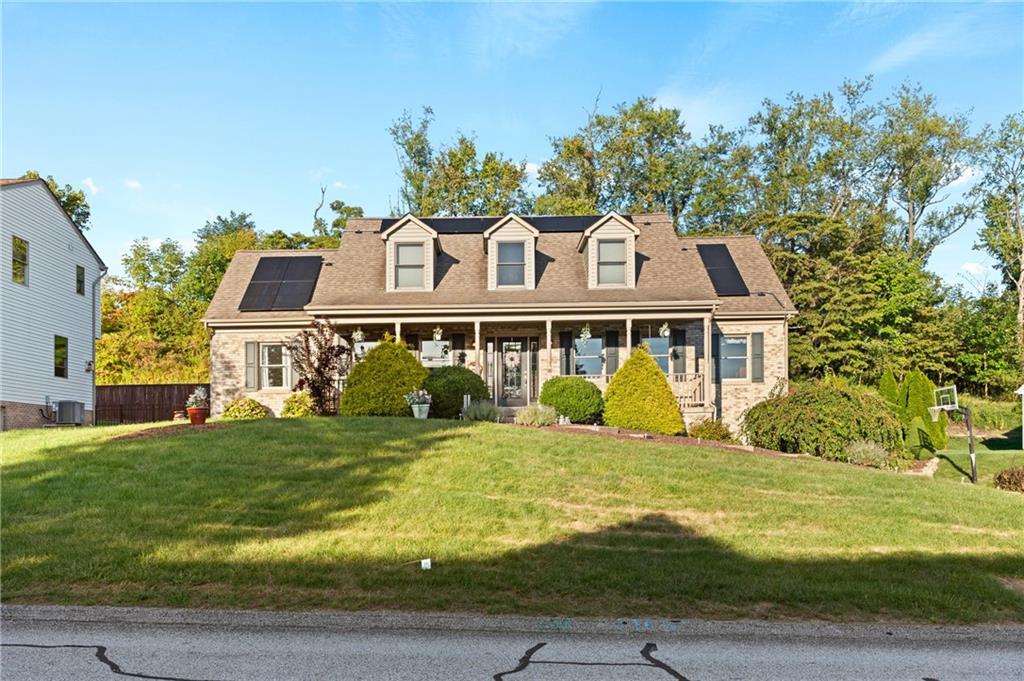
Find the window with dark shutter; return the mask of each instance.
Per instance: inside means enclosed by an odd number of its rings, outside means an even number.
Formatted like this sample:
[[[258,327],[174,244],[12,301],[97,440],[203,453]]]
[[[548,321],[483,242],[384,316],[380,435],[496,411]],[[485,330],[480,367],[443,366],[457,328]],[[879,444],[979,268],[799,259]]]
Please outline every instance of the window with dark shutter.
[[[617,330],[610,330],[605,332],[605,373],[610,376],[614,374],[617,370],[619,365],[619,335]]]
[[[672,365],[672,374],[682,374],[686,373],[686,363],[685,350],[686,336],[685,329],[672,329],[671,334],[672,347],[671,351]]]
[[[560,361],[560,375],[567,376],[573,374],[572,353],[572,331],[561,331],[559,335]]]
[[[751,334],[751,380],[755,383],[764,383],[764,334],[760,332]]]
[[[245,390],[258,390],[258,355],[259,351],[257,342],[245,342]]]

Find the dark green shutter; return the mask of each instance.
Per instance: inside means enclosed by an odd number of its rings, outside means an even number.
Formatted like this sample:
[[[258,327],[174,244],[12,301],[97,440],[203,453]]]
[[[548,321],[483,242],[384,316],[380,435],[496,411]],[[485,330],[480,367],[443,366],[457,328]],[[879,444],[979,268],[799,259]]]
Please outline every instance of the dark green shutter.
[[[671,334],[671,353],[672,359],[671,372],[674,374],[684,374],[686,371],[685,352],[686,334],[685,329],[672,329]]]
[[[454,364],[460,366],[464,366],[466,362],[465,343],[465,334],[459,333],[451,334],[451,345],[454,356]]]
[[[751,380],[755,383],[764,383],[764,357],[763,352],[764,334],[760,332],[751,334]]]
[[[258,390],[258,376],[259,372],[258,361],[259,348],[257,342],[245,342],[245,390]]]
[[[711,347],[712,354],[711,369],[711,373],[712,383],[716,383],[719,381],[720,371],[720,361],[719,334],[713,332]]]
[[[605,374],[610,375],[614,374],[617,370],[619,365],[619,350],[618,346],[619,342],[619,333],[615,330],[610,330],[605,332]]]
[[[572,331],[563,331],[559,333],[560,361],[561,375],[572,375]]]
[[[409,350],[415,354],[419,349],[419,339],[418,334],[405,334],[403,339]]]
[[[640,343],[640,339],[641,337],[639,328],[633,328],[631,335],[631,348],[637,347]]]

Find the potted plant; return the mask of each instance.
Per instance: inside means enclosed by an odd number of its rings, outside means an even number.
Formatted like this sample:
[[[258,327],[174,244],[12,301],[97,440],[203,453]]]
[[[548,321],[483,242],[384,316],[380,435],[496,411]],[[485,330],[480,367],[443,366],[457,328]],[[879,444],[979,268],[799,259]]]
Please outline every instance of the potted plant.
[[[197,386],[193,392],[189,396],[186,401],[186,408],[191,425],[204,425],[209,415],[209,396],[206,388],[202,386]]]
[[[411,408],[416,419],[426,419],[428,415],[429,409],[431,402],[431,396],[426,390],[420,389],[411,392],[405,395],[405,399]]]

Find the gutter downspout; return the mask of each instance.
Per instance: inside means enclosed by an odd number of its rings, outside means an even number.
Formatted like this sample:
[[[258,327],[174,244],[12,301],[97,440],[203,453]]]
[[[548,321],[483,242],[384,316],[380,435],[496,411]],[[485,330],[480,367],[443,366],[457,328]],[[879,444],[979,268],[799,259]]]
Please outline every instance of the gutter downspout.
[[[91,312],[92,326],[90,331],[91,341],[92,390],[93,421],[91,425],[96,426],[97,415],[96,394],[96,353],[97,337],[99,329],[97,327],[97,293],[99,285],[102,279],[108,271],[105,267],[102,267],[98,276],[92,284],[92,299]]]

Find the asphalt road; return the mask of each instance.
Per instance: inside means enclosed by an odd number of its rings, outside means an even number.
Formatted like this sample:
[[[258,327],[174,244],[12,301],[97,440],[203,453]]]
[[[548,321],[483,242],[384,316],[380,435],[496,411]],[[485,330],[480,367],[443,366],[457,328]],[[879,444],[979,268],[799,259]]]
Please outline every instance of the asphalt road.
[[[734,680],[955,680],[1024,680],[1024,627],[957,628],[795,623],[604,620],[558,620],[538,618],[491,618],[390,614],[276,614],[92,608],[20,608],[4,607],[0,640],[0,677],[5,681],[96,681],[123,678],[182,681],[337,679],[465,679],[527,681],[680,680],[699,681]]]

